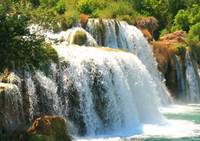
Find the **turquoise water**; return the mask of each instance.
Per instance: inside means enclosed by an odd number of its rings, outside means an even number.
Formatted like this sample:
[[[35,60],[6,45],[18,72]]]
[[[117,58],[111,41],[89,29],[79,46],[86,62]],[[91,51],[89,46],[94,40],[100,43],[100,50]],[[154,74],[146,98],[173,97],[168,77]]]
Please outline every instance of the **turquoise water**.
[[[200,141],[200,129],[197,128],[200,128],[200,105],[196,104],[192,104],[188,105],[173,105],[166,108],[161,109],[161,113],[162,111],[164,115],[167,120],[172,120],[176,122],[182,121],[184,122],[185,120],[185,126],[182,127],[186,129],[184,130],[183,128],[182,136],[186,136],[185,137],[172,137],[168,136],[162,137],[162,135],[157,136],[153,136],[141,139],[134,138],[129,141],[133,141],[155,141]],[[177,133],[178,134],[181,136],[181,133]],[[187,131],[188,127],[190,131]],[[181,130],[177,130],[177,131],[179,131]],[[192,133],[190,134],[187,133]],[[192,125],[193,127],[191,127]],[[179,128],[178,126],[177,128]],[[194,129],[192,128],[194,127]],[[184,135],[185,134],[187,135]]]
[[[160,110],[163,114],[165,118],[165,122],[164,124],[154,125],[149,125],[147,124],[143,126],[143,133],[141,134],[128,137],[113,137],[97,138],[77,139],[83,141],[89,141],[87,140],[94,141],[200,141],[200,104],[191,104],[189,105],[172,105],[168,107],[162,108]]]

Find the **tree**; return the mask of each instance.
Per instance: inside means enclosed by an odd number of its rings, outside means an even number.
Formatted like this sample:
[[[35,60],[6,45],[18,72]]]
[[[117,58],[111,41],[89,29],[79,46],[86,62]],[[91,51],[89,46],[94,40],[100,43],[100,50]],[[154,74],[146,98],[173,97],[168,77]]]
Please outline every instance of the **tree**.
[[[51,59],[55,61],[56,61],[57,57],[56,53],[51,47],[44,43],[44,39],[41,37],[36,37],[36,35],[30,33],[28,29],[27,30],[29,18],[22,14],[20,14],[16,13],[14,9],[12,4],[6,2],[0,5],[0,61],[0,71],[5,68],[14,69],[23,69],[27,66],[30,68],[39,68],[43,66],[48,64],[48,60]]]

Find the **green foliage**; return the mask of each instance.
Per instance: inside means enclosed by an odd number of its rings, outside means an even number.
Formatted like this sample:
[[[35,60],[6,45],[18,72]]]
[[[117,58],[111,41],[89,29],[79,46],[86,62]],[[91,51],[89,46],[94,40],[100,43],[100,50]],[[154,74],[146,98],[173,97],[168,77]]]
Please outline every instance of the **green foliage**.
[[[92,5],[92,0],[81,0],[78,2],[78,6],[77,6],[79,11],[86,14],[92,14],[90,13],[94,12],[95,9]]]
[[[106,6],[109,2],[109,0],[108,1],[104,0],[99,1],[93,0],[79,0],[77,4],[77,9],[82,13],[94,15],[95,12],[102,9],[106,7]]]
[[[180,10],[175,17],[174,22],[174,26],[172,27],[172,31],[177,30],[183,30],[188,32],[190,30],[191,26],[192,26],[197,23],[200,23],[200,5],[191,5],[193,6],[185,10]]]
[[[172,28],[173,31],[177,30],[181,30],[188,31],[189,29],[189,16],[184,10],[180,10],[176,16],[175,17],[174,24],[176,25],[173,27]]]
[[[61,0],[56,3],[56,8],[55,6],[56,11],[60,14],[64,14],[66,10],[66,2],[65,4],[64,0]]]
[[[200,41],[200,22],[192,26],[191,27],[191,28],[188,35],[189,39],[196,41]]]
[[[5,12],[5,8],[1,13],[0,18],[0,61],[1,59],[0,65],[0,69],[7,67],[10,69],[23,69],[27,67],[32,68],[42,68],[48,65],[49,60],[52,59],[53,61],[57,61],[57,55],[55,51],[48,45],[44,44],[44,39],[41,37],[37,37],[33,34],[30,34],[29,30],[27,28],[28,22],[28,18],[24,15],[20,15],[16,13],[15,13],[11,10]],[[8,6],[7,3],[6,6]]]
[[[126,2],[121,2],[122,1],[118,2],[114,2],[110,4],[108,4],[110,5],[101,11],[99,11],[97,15],[99,16],[97,17],[110,18],[116,18],[123,15],[125,16],[126,15],[132,15],[134,10],[132,8],[130,4]]]
[[[40,0],[40,5],[43,7],[53,7],[57,4],[59,0]]]

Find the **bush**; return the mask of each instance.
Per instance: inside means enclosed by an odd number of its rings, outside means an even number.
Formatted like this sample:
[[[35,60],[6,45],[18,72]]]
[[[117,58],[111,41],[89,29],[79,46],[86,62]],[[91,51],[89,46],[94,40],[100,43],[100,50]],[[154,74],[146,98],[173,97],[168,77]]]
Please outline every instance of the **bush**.
[[[90,13],[94,12],[94,7],[92,7],[92,0],[81,0],[78,2],[78,6],[77,6],[79,11],[82,13],[88,14],[92,14]]]
[[[188,14],[185,10],[180,10],[176,16],[175,17],[174,23],[175,25],[176,26],[172,27],[172,31],[179,30],[189,31],[189,27],[190,21],[189,20],[190,18]]]
[[[56,3],[56,8],[55,6],[56,11],[60,14],[64,14],[66,10],[66,2],[65,4],[64,0],[61,0]]]
[[[59,0],[40,0],[40,5],[43,7],[54,7]]]
[[[58,58],[56,53],[53,48],[52,48],[48,45],[44,43],[44,39],[41,37],[36,37],[36,35],[32,34],[31,35],[28,29],[27,28],[29,19],[24,15],[18,15],[17,13],[7,14],[13,11],[8,11],[4,12],[2,11],[3,14],[0,15],[0,47],[0,69],[8,68],[12,70],[13,69],[17,70],[20,69],[24,69],[28,67],[33,69],[36,68],[43,68],[47,66],[50,60],[57,61]]]
[[[200,41],[200,22],[192,26],[189,32],[188,36],[190,40],[199,41]]]
[[[105,8],[109,3],[109,0],[108,1],[104,0],[99,1],[93,0],[79,0],[77,4],[77,8],[79,11],[80,12],[86,14],[96,15],[94,14],[97,10]]]
[[[97,15],[99,16],[97,17],[108,18],[117,18],[118,16],[127,15],[132,15],[134,11],[132,8],[133,7],[129,4],[131,3],[125,2],[119,1],[121,2],[114,2],[110,3],[108,7],[107,7],[101,11],[99,11]]]
[[[190,30],[191,26],[192,26],[198,23],[199,21],[200,23],[200,6],[196,4],[194,5],[193,5],[189,8],[185,10],[180,10],[175,17],[174,22],[174,26],[172,28],[173,32],[174,31],[178,29],[179,30],[183,30],[188,32]]]

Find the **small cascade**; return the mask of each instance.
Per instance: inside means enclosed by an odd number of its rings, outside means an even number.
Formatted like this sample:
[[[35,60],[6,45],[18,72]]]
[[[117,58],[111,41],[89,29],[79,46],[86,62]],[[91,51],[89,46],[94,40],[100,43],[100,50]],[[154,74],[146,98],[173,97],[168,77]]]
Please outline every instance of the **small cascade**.
[[[156,83],[158,92],[161,96],[161,99],[162,103],[168,103],[170,100],[169,95],[170,95],[161,77],[160,73],[157,69],[155,58],[154,58],[152,50],[147,41],[143,35],[141,31],[134,26],[128,24],[128,23],[121,21],[121,22],[114,20],[113,20],[112,20],[90,19],[88,23],[87,28],[88,32],[94,37],[99,45],[108,47],[121,49],[130,52],[134,53],[139,58],[149,71],[151,73],[152,77]]]
[[[180,58],[178,57],[180,56],[175,56],[176,66],[176,73],[178,88],[178,97],[183,98],[186,96],[186,87],[184,74],[183,69],[182,63]]]
[[[37,106],[38,101],[38,97],[36,93],[36,87],[34,82],[32,78],[30,73],[26,72],[25,75],[25,86],[26,84],[25,89],[26,93],[27,91],[29,106],[29,111],[28,109],[29,117],[29,121],[32,121],[34,118],[35,113],[39,112],[38,111],[38,104]]]
[[[189,53],[187,51],[185,58],[186,62],[185,60],[186,70],[186,78],[188,86],[188,93],[189,93],[188,97],[188,101],[191,102],[198,102],[200,99],[200,92],[199,83],[198,79],[199,81],[199,76],[198,76],[194,65],[192,61]]]
[[[89,46],[97,46],[97,43],[96,42],[91,35],[82,28],[80,27],[74,27],[70,29],[69,29],[66,31],[62,31],[58,33],[48,32],[45,33],[46,39],[49,42],[51,42],[55,44],[69,45],[74,44]]]
[[[44,73],[40,71],[37,71],[35,75],[36,91],[37,95],[38,95],[40,111],[41,115],[49,114],[60,115],[62,113],[61,110],[60,100],[57,93],[57,85],[55,81],[51,79],[44,75]]]

